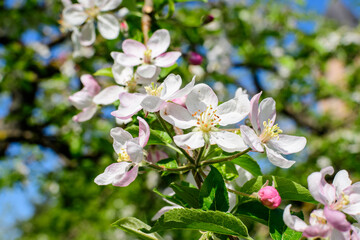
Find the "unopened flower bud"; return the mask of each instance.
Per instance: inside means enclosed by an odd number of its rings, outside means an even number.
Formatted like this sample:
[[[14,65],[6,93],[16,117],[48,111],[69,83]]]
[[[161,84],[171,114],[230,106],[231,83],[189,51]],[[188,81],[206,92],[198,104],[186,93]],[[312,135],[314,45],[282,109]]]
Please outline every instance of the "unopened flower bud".
[[[195,52],[190,52],[189,60],[190,64],[195,65],[201,65],[202,61],[203,61],[203,57],[199,54]]]
[[[207,24],[213,21],[214,20],[214,16],[212,15],[207,15],[203,17],[203,24]]]
[[[281,202],[281,198],[278,192],[274,187],[270,186],[266,186],[262,188],[261,188],[258,193],[258,198],[264,206],[269,207],[267,208],[273,209],[277,208],[280,204]]]
[[[128,32],[129,28],[127,22],[126,21],[122,21],[120,24],[120,31],[123,32]]]

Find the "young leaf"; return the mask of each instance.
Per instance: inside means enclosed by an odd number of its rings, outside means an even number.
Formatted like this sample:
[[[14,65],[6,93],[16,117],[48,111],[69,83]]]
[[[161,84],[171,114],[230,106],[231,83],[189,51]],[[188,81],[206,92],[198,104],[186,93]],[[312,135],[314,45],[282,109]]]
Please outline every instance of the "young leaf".
[[[174,183],[173,183],[169,186],[174,190],[175,194],[176,197],[187,203],[190,208],[198,208],[200,207],[199,200],[199,190],[195,187],[183,181],[181,185]]]
[[[162,238],[156,233],[146,233],[140,230],[141,229],[151,230],[151,227],[140,220],[136,218],[132,217],[127,217],[119,220],[112,224],[112,226],[114,226],[126,232],[134,235],[141,239],[146,240],[161,240]]]
[[[164,78],[169,75],[172,71],[178,67],[178,65],[176,62],[175,64],[169,67],[161,68],[160,77],[160,78]]]
[[[108,68],[104,68],[100,69],[93,74],[95,76],[105,76],[113,78],[112,68],[110,67]]]
[[[211,170],[209,174],[206,178],[200,190],[200,206],[205,210],[217,210],[225,212],[229,209],[229,204],[228,193],[222,176],[218,170],[215,167],[211,166]]]
[[[172,140],[170,136],[165,132],[163,131],[150,129],[150,136],[147,145],[166,145],[172,142]],[[133,135],[137,135],[139,131],[139,127],[135,125],[131,125],[124,130],[128,131],[128,132]]]
[[[268,226],[269,226],[269,231],[272,238],[272,239],[277,240],[297,240],[301,238],[302,234],[301,232],[298,232],[287,227],[283,221],[283,210],[277,209],[270,211]]]
[[[225,180],[230,181],[231,181],[238,177],[238,172],[235,167],[233,163],[231,162],[224,162],[226,163],[222,163],[214,164],[214,165],[219,171]]]
[[[243,155],[231,161],[233,163],[241,167],[251,173],[254,177],[261,176],[262,174],[260,167],[256,161],[248,155],[246,154],[247,155]]]
[[[164,194],[160,192],[155,188],[154,190],[153,188],[153,192],[154,192],[163,198],[171,202],[181,206],[185,207],[187,206],[185,202],[180,199],[176,196],[175,195],[173,196],[169,196]]]
[[[155,224],[151,229],[150,232],[164,231],[170,229],[190,229],[204,231],[210,231],[216,233],[227,235],[232,235],[240,237],[247,239],[253,239],[248,236],[248,232],[246,227],[241,220],[230,214],[218,211],[205,211],[198,209],[174,209],[165,213]]]
[[[158,165],[162,167],[169,168],[167,169],[176,168],[178,167],[178,165],[176,160],[172,158],[166,158],[168,159],[164,159],[157,162],[157,166]]]

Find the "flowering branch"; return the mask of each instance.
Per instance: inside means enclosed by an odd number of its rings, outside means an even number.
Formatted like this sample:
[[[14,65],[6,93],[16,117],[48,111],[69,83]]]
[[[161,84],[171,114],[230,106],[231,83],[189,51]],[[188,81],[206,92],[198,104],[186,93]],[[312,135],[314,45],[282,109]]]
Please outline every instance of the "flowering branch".
[[[141,21],[141,25],[144,36],[144,44],[146,45],[149,39],[148,32],[150,31],[151,25],[151,17],[150,15],[153,11],[153,1],[151,0],[145,0],[144,5],[142,9],[142,13],[143,13]]]
[[[228,161],[230,161],[236,158],[245,154],[251,150],[251,148],[249,148],[243,151],[238,153],[231,156],[225,157],[216,157],[206,161],[200,163],[199,167],[213,164]]]

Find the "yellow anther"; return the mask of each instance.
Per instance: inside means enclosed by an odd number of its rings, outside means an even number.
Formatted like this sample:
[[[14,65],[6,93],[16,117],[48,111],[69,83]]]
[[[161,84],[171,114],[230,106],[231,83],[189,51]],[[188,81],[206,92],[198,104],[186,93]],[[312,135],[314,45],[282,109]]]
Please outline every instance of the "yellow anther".
[[[198,112],[195,112],[195,116],[197,116],[197,124],[199,129],[203,132],[207,132],[211,131],[214,127],[215,126],[220,123],[221,119],[215,114],[216,110],[214,111],[212,107],[213,106],[209,106],[205,111],[201,112],[201,110],[198,110]]]
[[[152,84],[146,87],[144,87],[148,95],[157,96],[159,97],[161,94],[163,88],[164,87],[160,86],[155,85],[157,84],[151,83]]]
[[[118,157],[117,161],[120,162],[126,162],[131,161],[130,156],[129,156],[124,148],[121,148],[119,154],[118,153]]]
[[[268,142],[270,139],[275,138],[279,139],[279,133],[280,135],[283,131],[279,128],[277,124],[273,125],[273,120],[272,122],[269,118],[268,122],[264,121],[263,123],[264,129],[261,134],[260,137],[261,141],[264,143]]]
[[[326,224],[327,223],[326,219],[319,216],[313,213],[311,213],[310,216],[315,219],[316,219],[317,222],[321,224]]]
[[[87,15],[91,18],[96,18],[100,12],[100,9],[96,7],[94,7],[92,8],[86,9],[85,11]]]
[[[144,63],[150,64],[151,62],[151,55],[152,51],[151,49],[147,49],[144,53]]]

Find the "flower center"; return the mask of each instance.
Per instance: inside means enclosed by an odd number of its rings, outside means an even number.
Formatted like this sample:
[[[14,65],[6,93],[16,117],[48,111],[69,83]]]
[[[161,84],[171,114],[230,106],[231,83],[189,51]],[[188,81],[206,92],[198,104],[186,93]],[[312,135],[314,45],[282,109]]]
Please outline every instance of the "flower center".
[[[152,84],[146,87],[144,87],[148,95],[156,96],[158,97],[160,96],[163,89],[163,86],[157,86],[157,84],[151,83]]]
[[[327,223],[326,219],[317,215],[313,213],[312,214],[311,212],[310,217],[315,219],[318,223],[322,224],[326,224]]]
[[[342,195],[341,199],[336,202],[336,203],[332,205],[332,209],[337,210],[341,210],[342,208],[350,203],[349,196],[344,194],[343,192]]]
[[[260,137],[261,142],[265,143],[269,141],[271,139],[277,137],[275,138],[279,139],[279,133],[280,135],[283,131],[279,128],[277,124],[273,125],[273,121],[269,119],[268,118],[268,122],[264,121],[263,123],[264,129],[261,134]]]
[[[130,157],[126,151],[125,148],[121,148],[119,154],[118,153],[118,157],[117,161],[120,162],[126,162],[131,161]]]
[[[209,106],[208,106],[206,110],[202,112],[199,110],[193,114],[191,115],[194,117],[196,117],[197,121],[197,125],[202,132],[208,132],[212,130],[212,128],[213,128],[220,123],[221,119],[220,118],[216,113],[217,110],[214,110],[211,105]]]
[[[144,53],[144,63],[150,64],[151,62],[151,55],[152,51],[151,49],[147,49]]]
[[[100,13],[100,9],[96,7],[91,7],[93,8],[89,8],[85,10],[86,14],[91,18],[96,18],[99,13]]]

